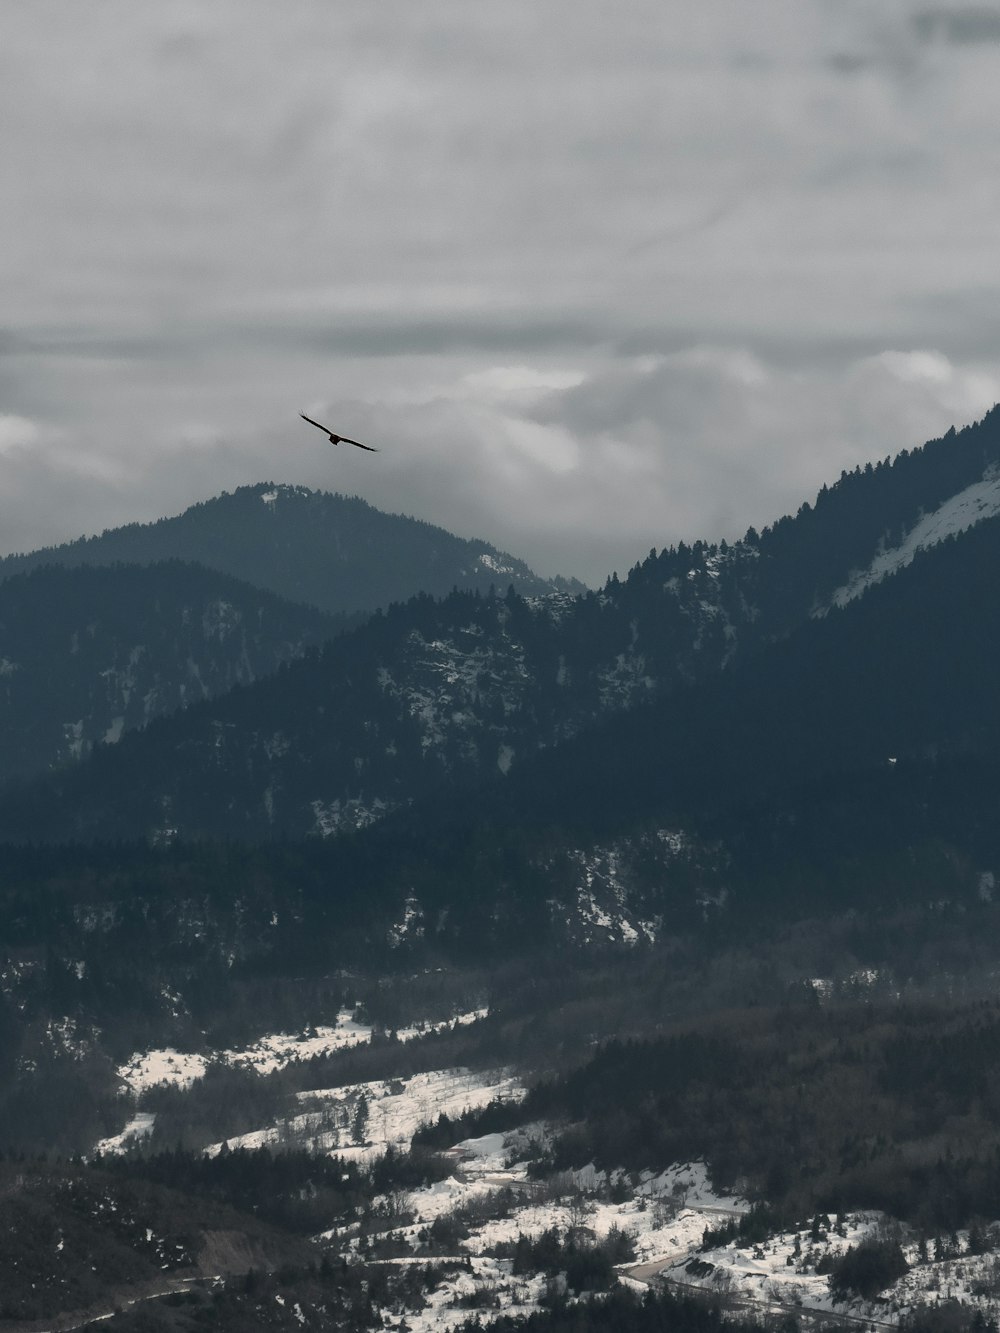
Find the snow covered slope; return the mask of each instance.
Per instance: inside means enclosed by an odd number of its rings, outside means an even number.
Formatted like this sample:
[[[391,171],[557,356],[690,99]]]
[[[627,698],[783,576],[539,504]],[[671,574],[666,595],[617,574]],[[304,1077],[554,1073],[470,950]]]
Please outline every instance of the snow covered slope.
[[[853,572],[849,580],[832,594],[831,605],[842,607],[864,593],[868,588],[911,563],[917,553],[940,543],[1000,514],[1000,468],[993,464],[986,469],[983,478],[951,497],[932,513],[924,515],[897,546],[880,551],[866,569]]]

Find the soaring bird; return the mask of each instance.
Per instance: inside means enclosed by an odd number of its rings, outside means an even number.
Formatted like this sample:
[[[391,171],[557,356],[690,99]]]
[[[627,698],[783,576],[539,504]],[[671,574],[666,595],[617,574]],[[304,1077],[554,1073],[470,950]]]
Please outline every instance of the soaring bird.
[[[329,428],[315,421],[304,414],[300,413],[300,416],[309,423],[327,433],[330,442],[336,446],[342,442],[351,444],[361,449],[372,452],[378,452],[379,450],[355,440],[342,436],[330,431]]]

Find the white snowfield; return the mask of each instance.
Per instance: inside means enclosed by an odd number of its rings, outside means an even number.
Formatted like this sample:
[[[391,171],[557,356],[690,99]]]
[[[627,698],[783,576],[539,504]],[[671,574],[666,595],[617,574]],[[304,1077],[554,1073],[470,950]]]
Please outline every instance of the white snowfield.
[[[495,1099],[520,1100],[525,1090],[523,1083],[506,1070],[475,1072],[461,1068],[416,1074],[406,1079],[389,1079],[297,1094],[298,1111],[283,1121],[228,1140],[229,1149],[240,1147],[286,1146],[303,1147],[316,1152],[333,1153],[350,1160],[365,1161],[384,1153],[389,1146],[406,1151],[415,1132],[421,1125],[435,1121],[443,1113],[453,1118],[468,1109],[480,1107]],[[212,1156],[222,1149],[222,1143],[209,1146],[205,1151]]]
[[[484,1204],[507,1188],[518,1201],[510,1214],[470,1227],[469,1239],[458,1243],[457,1256],[468,1257],[469,1268],[454,1272],[429,1296],[425,1310],[405,1313],[406,1323],[414,1333],[453,1328],[467,1318],[471,1310],[460,1303],[475,1293],[488,1294],[495,1306],[480,1311],[484,1321],[499,1313],[516,1315],[538,1309],[548,1281],[542,1274],[514,1275],[512,1259],[496,1257],[495,1248],[516,1242],[519,1235],[534,1237],[555,1227],[564,1236],[571,1230],[603,1240],[614,1227],[634,1236],[638,1260],[622,1268],[623,1281],[636,1262],[652,1254],[668,1262],[690,1255],[700,1243],[705,1225],[715,1225],[746,1208],[745,1202],[713,1192],[703,1163],[681,1164],[657,1175],[644,1172],[622,1203],[601,1202],[585,1196],[607,1184],[607,1177],[590,1167],[547,1181],[529,1180],[524,1160],[511,1164],[510,1157],[544,1146],[550,1136],[547,1125],[531,1123],[510,1134],[493,1134],[459,1143],[451,1154],[457,1159],[455,1176],[404,1196],[403,1206],[414,1215],[412,1223],[391,1228],[418,1249],[427,1226],[450,1211],[479,1201]]]
[[[128,1062],[118,1068],[117,1074],[133,1093],[138,1094],[150,1087],[167,1084],[185,1088],[204,1075],[207,1062],[206,1057],[200,1054],[179,1052],[170,1048],[134,1054]]]
[[[697,1255],[713,1271],[699,1275],[688,1272],[683,1258],[662,1269],[662,1277],[691,1286],[700,1286],[757,1304],[773,1312],[798,1309],[843,1316],[881,1326],[894,1326],[913,1306],[956,1300],[995,1319],[1000,1309],[997,1254],[967,1255],[968,1232],[957,1233],[960,1255],[922,1263],[916,1241],[892,1219],[878,1212],[848,1213],[843,1220],[843,1237],[823,1227],[819,1242],[812,1240],[808,1227],[795,1232],[774,1235],[761,1245],[726,1246]],[[828,1277],[815,1271],[816,1262],[826,1254],[839,1255],[869,1237],[898,1233],[903,1235],[902,1250],[911,1270],[871,1302],[859,1298],[836,1304],[830,1294]]]
[[[210,1056],[198,1053],[184,1053],[168,1048],[135,1054],[117,1070],[118,1077],[136,1096],[151,1087],[164,1084],[186,1087],[203,1076],[210,1060],[253,1069],[262,1074],[270,1073],[295,1060],[303,1060],[371,1041],[373,1026],[355,1021],[352,1010],[340,1011],[335,1025],[310,1028],[307,1033],[278,1033],[264,1036],[246,1048],[220,1051]],[[489,1010],[481,1008],[457,1015],[441,1022],[421,1024],[397,1030],[398,1040],[407,1041],[457,1025],[464,1026],[485,1017]]]
[[[138,1143],[152,1132],[155,1121],[155,1112],[138,1112],[119,1134],[100,1140],[95,1146],[95,1151],[102,1154],[121,1153]]]
[[[897,547],[878,553],[866,570],[854,572],[848,582],[836,590],[831,597],[831,605],[842,607],[891,574],[910,564],[919,551],[931,547],[988,519],[1000,514],[1000,469],[991,464],[980,480],[948,499],[933,513],[923,516]]]
[[[476,1229],[468,1244],[481,1249],[516,1241],[519,1235],[536,1236],[555,1226],[562,1231],[583,1225],[600,1240],[614,1227],[627,1231],[635,1238],[637,1261],[659,1259],[669,1262],[699,1246],[705,1228],[746,1211],[746,1201],[714,1192],[703,1162],[679,1164],[659,1174],[642,1173],[636,1185],[626,1190],[628,1197],[618,1204],[585,1197],[602,1193],[608,1177],[591,1166],[559,1176],[554,1183],[529,1180],[525,1162],[507,1165],[511,1150],[526,1138],[544,1142],[548,1129],[536,1123],[512,1135],[495,1134],[462,1142],[455,1150],[460,1159],[456,1176],[406,1196],[418,1224],[429,1222],[454,1207],[505,1188],[525,1195],[525,1202],[507,1218],[491,1220]]]
[[[525,1162],[509,1163],[531,1139],[542,1146],[549,1133],[544,1125],[529,1125],[510,1135],[495,1134],[457,1144],[455,1176],[406,1196],[404,1203],[414,1222],[391,1228],[419,1250],[421,1232],[442,1215],[508,1188],[517,1202],[509,1214],[470,1227],[469,1239],[458,1243],[458,1253],[468,1255],[471,1267],[430,1294],[428,1308],[405,1318],[415,1333],[454,1327],[469,1313],[457,1303],[476,1289],[489,1291],[500,1313],[526,1313],[542,1296],[546,1284],[540,1275],[513,1277],[511,1259],[496,1257],[496,1247],[555,1228],[565,1237],[571,1230],[602,1240],[614,1227],[633,1237],[636,1258],[619,1266],[620,1280],[639,1289],[663,1280],[683,1287],[701,1287],[774,1312],[814,1311],[874,1326],[893,1327],[912,1306],[956,1298],[994,1318],[1000,1310],[1000,1262],[994,1253],[921,1263],[915,1238],[876,1211],[846,1214],[840,1236],[834,1225],[821,1227],[815,1240],[809,1227],[772,1236],[761,1245],[725,1245],[702,1252],[703,1233],[747,1211],[746,1200],[714,1191],[703,1162],[683,1163],[657,1174],[645,1171],[629,1189],[619,1173],[618,1186],[628,1195],[621,1203],[608,1202],[608,1178],[591,1167],[548,1181],[529,1181]],[[872,1303],[857,1299],[836,1305],[831,1296],[827,1274],[816,1272],[817,1262],[879,1234],[901,1234],[910,1271]],[[967,1234],[958,1233],[959,1249],[967,1249]]]
[[[958,1235],[958,1254],[933,1262],[921,1261],[915,1236],[878,1212],[847,1213],[839,1230],[835,1222],[772,1235],[760,1245],[728,1243],[702,1251],[703,1235],[748,1210],[745,1199],[715,1191],[703,1162],[681,1163],[659,1173],[605,1174],[590,1167],[541,1180],[528,1177],[528,1161],[540,1157],[551,1141],[551,1127],[529,1122],[513,1132],[465,1140],[449,1151],[453,1174],[430,1186],[385,1200],[385,1231],[409,1245],[409,1254],[385,1263],[435,1262],[446,1274],[422,1310],[388,1317],[395,1326],[404,1318],[412,1333],[451,1329],[466,1320],[475,1301],[485,1322],[496,1313],[526,1313],[538,1308],[548,1281],[542,1274],[514,1275],[510,1249],[521,1235],[534,1238],[551,1229],[600,1242],[614,1229],[633,1238],[634,1257],[618,1266],[620,1280],[638,1288],[664,1281],[686,1288],[701,1287],[774,1312],[816,1312],[890,1328],[913,1306],[956,1298],[994,1318],[1000,1311],[1000,1258],[995,1254],[967,1255],[968,1236]],[[500,1099],[521,1100],[526,1088],[510,1070],[476,1071],[458,1068],[297,1094],[288,1117],[228,1142],[228,1147],[303,1147],[364,1162],[392,1147],[405,1151],[419,1125]],[[877,1234],[899,1236],[911,1270],[874,1302],[834,1304],[821,1261]],[[429,1227],[451,1214],[462,1220],[462,1236],[445,1258],[426,1253]],[[295,1039],[270,1036],[240,1054],[264,1068],[279,1067]],[[143,1068],[150,1076],[166,1071],[174,1081],[197,1076],[189,1057],[150,1052]],[[102,1151],[116,1151],[150,1130],[154,1117],[140,1113],[121,1134],[98,1145]],[[335,1238],[360,1256],[363,1242],[353,1229],[317,1235],[319,1243]],[[345,1013],[340,1044],[370,1036]]]
[[[449,1151],[453,1173],[433,1185],[385,1200],[384,1230],[409,1247],[409,1255],[379,1263],[435,1262],[446,1274],[422,1310],[387,1317],[394,1326],[404,1319],[413,1333],[448,1330],[464,1322],[476,1304],[485,1323],[496,1313],[527,1313],[538,1308],[548,1285],[544,1274],[514,1274],[510,1251],[520,1235],[533,1238],[555,1227],[560,1235],[603,1240],[613,1229],[632,1237],[634,1257],[618,1266],[621,1281],[640,1288],[663,1281],[685,1288],[701,1287],[774,1313],[815,1312],[891,1329],[914,1305],[959,1299],[992,1319],[1000,1316],[1000,1254],[967,1255],[968,1237],[960,1233],[955,1253],[930,1262],[920,1257],[914,1233],[874,1211],[848,1213],[840,1222],[773,1234],[760,1244],[724,1244],[702,1251],[704,1234],[747,1211],[746,1200],[715,1191],[703,1162],[681,1163],[659,1173],[607,1175],[590,1167],[541,1180],[529,1177],[528,1162],[541,1156],[552,1140],[551,1126],[528,1122],[515,1131],[466,1140]],[[228,1147],[303,1148],[365,1162],[393,1147],[406,1151],[416,1130],[444,1113],[452,1118],[495,1099],[520,1101],[526,1086],[509,1068],[480,1071],[458,1068],[297,1093],[283,1119],[228,1141]],[[911,1270],[873,1302],[833,1303],[823,1261],[879,1234],[899,1238]],[[283,1067],[295,1059],[372,1040],[372,1029],[344,1010],[332,1027],[311,1029],[307,1035],[272,1034],[239,1051],[226,1051],[215,1057],[265,1072]],[[205,1071],[205,1056],[166,1050],[137,1055],[119,1072],[136,1092],[162,1081],[185,1087]],[[121,1133],[96,1145],[101,1152],[122,1151],[152,1131],[154,1115],[139,1111]],[[460,1223],[453,1251],[443,1258],[426,1253],[429,1227],[451,1215]],[[371,1233],[364,1242],[354,1229],[323,1232],[317,1242],[335,1240],[360,1256],[379,1237]],[[398,1033],[404,1041],[432,1028],[427,1026]],[[483,1014],[477,1009],[450,1022],[472,1022]],[[874,976],[858,974],[857,981],[873,985]],[[224,1146],[218,1142],[205,1151],[215,1154]]]

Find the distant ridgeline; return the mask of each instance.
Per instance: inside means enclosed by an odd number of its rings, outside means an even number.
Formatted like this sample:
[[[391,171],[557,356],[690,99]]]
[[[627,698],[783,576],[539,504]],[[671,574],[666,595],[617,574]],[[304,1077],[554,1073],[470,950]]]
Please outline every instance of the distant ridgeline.
[[[525,593],[584,590],[576,581],[540,579],[523,562],[481,541],[463,540],[438,527],[408,517],[383,513],[359,498],[313,491],[303,487],[265,483],[245,487],[193,506],[180,515],[147,524],[133,524],[51,548],[0,560],[0,579],[44,565],[145,563],[173,559],[195,562],[331,614],[369,612],[420,593],[443,597],[455,587],[505,592],[510,585]]]
[[[455,587],[506,591],[511,585],[535,594],[583,587],[539,579],[521,562],[481,542],[465,541],[417,520],[380,513],[362,501],[285,486],[258,485],[198,505],[177,517],[146,525],[135,524],[61,546],[0,560],[0,732],[6,741],[0,755],[0,781],[37,774],[86,757],[98,742],[112,743],[155,718],[255,681],[306,650],[360,623],[377,608],[418,594],[445,594]]]

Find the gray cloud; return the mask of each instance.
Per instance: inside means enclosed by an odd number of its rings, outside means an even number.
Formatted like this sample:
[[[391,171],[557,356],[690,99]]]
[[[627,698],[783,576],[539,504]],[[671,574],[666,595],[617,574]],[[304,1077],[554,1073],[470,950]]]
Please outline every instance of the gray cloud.
[[[924,9],[913,16],[913,26],[920,40],[926,42],[943,41],[959,45],[1000,44],[1000,9],[993,7],[977,6],[960,6],[951,8],[938,8]]]
[[[225,487],[266,478],[361,492],[375,503],[506,545],[542,567],[599,580],[656,544],[762,525],[855,462],[915,443],[990,406],[1000,354],[995,300],[995,127],[1000,117],[994,9],[860,0],[763,0],[755,6],[634,0],[613,14],[596,0],[468,6],[452,1],[274,5],[257,0],[141,7],[119,0],[0,2],[6,35],[0,61],[5,242],[0,255],[0,544],[11,550],[172,511]],[[313,406],[385,445],[375,467],[361,467],[298,433],[296,412]]]

